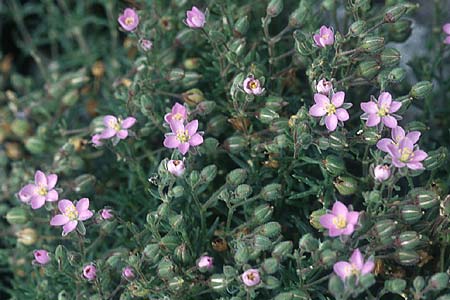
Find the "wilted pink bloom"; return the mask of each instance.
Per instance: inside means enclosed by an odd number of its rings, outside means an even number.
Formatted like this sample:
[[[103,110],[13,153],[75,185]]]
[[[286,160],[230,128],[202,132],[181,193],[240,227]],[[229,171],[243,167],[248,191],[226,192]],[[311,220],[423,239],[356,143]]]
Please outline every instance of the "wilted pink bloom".
[[[405,132],[403,128],[399,126],[397,126],[391,130],[391,135],[392,139],[386,138],[381,139],[377,143],[377,148],[382,151],[387,153],[389,152],[388,147],[389,145],[393,145],[398,146],[401,140],[405,138],[407,138],[414,144],[416,144],[420,137],[421,133],[418,131],[412,131],[407,134],[405,134]]]
[[[316,86],[316,89],[318,93],[323,94],[327,96],[328,96],[330,92],[333,89],[333,85],[331,81],[328,81],[324,79],[321,79]]]
[[[171,121],[170,125],[172,132],[165,135],[164,146],[168,148],[178,148],[181,154],[185,155],[188,151],[191,146],[197,146],[203,143],[203,138],[201,134],[197,133],[198,125],[198,120],[193,120],[184,126],[182,122],[176,121]]]
[[[103,208],[105,209],[100,210],[100,212],[99,212],[102,219],[107,220],[112,219],[114,216],[111,209]]]
[[[315,43],[318,47],[323,48],[328,45],[333,45],[334,43],[334,33],[332,29],[328,27],[324,26],[321,26],[319,33],[314,35],[313,38],[315,42]]]
[[[42,249],[40,250],[36,250],[33,252],[35,260],[33,262],[40,265],[46,265],[50,260],[49,254],[46,250],[42,250]]]
[[[399,168],[405,167],[406,165],[409,169],[416,170],[423,169],[423,165],[421,162],[428,156],[427,153],[421,150],[414,150],[414,144],[409,138],[405,138],[400,141],[398,146],[391,144],[388,147],[389,153],[392,159],[393,165]]]
[[[205,255],[200,257],[197,263],[197,267],[202,270],[209,270],[213,268],[213,258]]]
[[[153,48],[153,44],[150,40],[146,39],[140,39],[139,43],[141,47],[145,52],[151,50]]]
[[[177,121],[184,122],[187,120],[187,110],[184,106],[179,103],[175,103],[175,104],[172,108],[171,112],[166,114],[164,117],[164,119],[169,125],[173,120]]]
[[[62,235],[64,236],[73,231],[77,227],[78,221],[84,221],[92,217],[93,212],[89,210],[89,198],[83,198],[78,201],[75,207],[71,201],[64,199],[58,202],[58,207],[61,213],[54,216],[50,221],[50,225],[55,226],[63,226],[63,230]]]
[[[186,17],[185,21],[187,25],[191,28],[195,29],[204,27],[206,21],[205,18],[205,14],[201,11],[195,6],[193,6],[191,10],[186,11]]]
[[[447,33],[447,36],[444,41],[445,44],[450,44],[450,23],[447,23],[443,25],[443,30],[446,35]]]
[[[91,140],[92,144],[96,147],[99,147],[103,145],[103,143],[101,141],[101,134],[96,134],[92,136]]]
[[[185,166],[183,161],[181,160],[169,160],[167,163],[167,170],[173,175],[178,177],[183,175],[185,171]]]
[[[251,287],[259,284],[261,280],[260,277],[259,271],[256,269],[250,269],[246,271],[241,275],[241,278],[243,282],[246,286]]]
[[[122,28],[127,31],[132,31],[138,26],[139,22],[139,17],[137,13],[134,9],[130,8],[126,8],[123,14],[119,16],[118,21]]]
[[[391,173],[390,168],[388,165],[377,165],[374,169],[374,177],[376,180],[381,182],[386,180],[390,177]]]
[[[122,275],[125,279],[129,280],[133,280],[135,277],[134,271],[132,267],[130,266],[125,267],[122,271]]]
[[[263,93],[265,89],[261,87],[260,81],[257,79],[256,79],[251,75],[245,79],[243,83],[243,87],[244,91],[248,94],[259,95]]]
[[[89,264],[89,265],[84,266],[83,271],[83,275],[86,279],[90,280],[94,280],[96,278],[96,274],[97,270],[95,266],[93,264]]]
[[[370,259],[364,263],[364,259],[359,249],[355,249],[351,257],[350,258],[349,262],[344,261],[340,261],[334,264],[333,268],[335,273],[344,281],[353,274],[358,278],[359,276],[371,273],[375,266],[375,265],[372,259]]]
[[[392,97],[390,93],[384,92],[379,95],[378,101],[374,99],[368,102],[362,102],[360,106],[364,113],[361,118],[366,121],[367,119],[366,124],[369,128],[377,125],[381,122],[389,128],[393,128],[397,127],[397,120],[398,116],[392,115],[400,109],[402,105],[401,102],[396,101],[392,101]]]
[[[330,237],[334,237],[344,235],[350,235],[354,232],[356,223],[358,223],[359,213],[354,211],[349,212],[347,207],[342,203],[340,201],[336,201],[333,206],[331,213],[328,213],[320,217],[320,223],[324,228],[328,229],[328,233]]]
[[[117,118],[111,115],[104,116],[103,122],[106,127],[101,134],[100,139],[107,139],[111,138],[115,136],[120,139],[125,139],[128,135],[128,129],[134,125],[137,120],[133,117],[128,117],[123,120]]]
[[[21,201],[31,205],[32,209],[38,209],[42,207],[46,202],[52,202],[57,201],[59,196],[57,191],[54,188],[57,182],[58,178],[56,174],[46,174],[39,170],[35,174],[35,183],[26,185],[19,191],[18,195]]]
[[[310,108],[309,113],[311,116],[318,117],[324,117],[325,125],[329,131],[333,131],[337,128],[338,120],[343,122],[349,120],[349,114],[345,108],[341,107],[344,103],[345,93],[341,91],[336,93],[332,97],[331,102],[327,96],[317,93],[314,96],[315,104]]]

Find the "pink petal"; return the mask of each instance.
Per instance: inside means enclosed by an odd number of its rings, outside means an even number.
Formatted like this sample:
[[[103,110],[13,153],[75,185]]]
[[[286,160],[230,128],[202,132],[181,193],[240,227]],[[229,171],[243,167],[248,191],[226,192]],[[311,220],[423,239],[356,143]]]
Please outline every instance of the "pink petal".
[[[314,104],[309,110],[309,114],[314,117],[320,117],[325,115],[326,114],[326,110],[325,107],[318,104]]]
[[[333,267],[334,272],[343,280],[345,280],[345,278],[351,275],[351,265],[347,262],[342,261],[335,263]]]
[[[38,195],[32,197],[30,202],[31,204],[31,208],[34,209],[38,209],[42,207],[45,203],[45,201],[46,197]]]
[[[313,39],[314,40],[316,45],[321,48],[324,48],[325,45],[322,42],[321,38],[319,34],[314,34]]]
[[[342,235],[344,230],[342,229],[341,229],[334,227],[330,227],[332,228],[328,228],[328,235],[331,237],[336,237]]]
[[[348,110],[346,110],[342,108],[338,108],[336,111],[336,115],[338,119],[338,120],[343,122],[348,120],[349,119],[349,115],[347,111]]]
[[[27,203],[30,201],[33,196],[37,195],[37,188],[35,184],[28,184],[22,188],[19,192],[19,195],[18,195],[21,201]]]
[[[189,143],[181,143],[178,145],[178,149],[182,155],[184,155],[188,152],[190,145]]]
[[[314,100],[316,104],[325,108],[326,106],[330,104],[330,102],[329,98],[322,94],[318,93],[317,93],[315,94],[314,95]]]
[[[172,122],[172,117],[173,113],[168,113],[164,116],[164,120],[168,123],[170,124],[171,120]]]
[[[445,23],[447,24],[444,24],[442,28],[444,32],[448,35],[450,35],[450,23]]]
[[[405,137],[405,132],[403,128],[399,126],[393,128],[391,132],[392,140],[398,143],[399,141]]]
[[[331,102],[337,107],[341,107],[344,102],[345,97],[345,93],[342,91],[340,91],[336,93],[333,95]]]
[[[321,36],[328,34],[330,34],[330,32],[329,28],[324,25],[323,24],[320,28],[319,32]]]
[[[382,121],[386,126],[390,128],[394,128],[397,127],[397,120],[392,116],[388,116],[390,115],[383,117],[382,116]]]
[[[336,201],[333,206],[332,210],[332,214],[333,214],[336,216],[342,216],[347,219],[348,209],[342,202],[338,201]]]
[[[203,137],[199,134],[197,133],[193,135],[189,141],[189,144],[192,146],[197,146],[203,143]]]
[[[332,228],[336,227],[333,221],[336,217],[335,215],[331,214],[324,214],[326,215],[322,215],[319,220],[321,225],[325,228]]]
[[[78,220],[83,221],[84,221],[92,217],[93,216],[93,212],[88,210],[87,210],[80,212],[78,216]]]
[[[127,138],[128,134],[128,130],[120,130],[117,132],[117,136],[119,139],[123,139]]]
[[[70,201],[66,199],[63,199],[58,202],[58,207],[61,212],[62,213],[64,214],[66,212],[67,208],[72,207],[73,207],[73,203]]]
[[[70,221],[63,226],[63,231],[62,235],[64,236],[73,231],[76,227],[78,223],[78,221],[73,220],[75,221]]]
[[[407,139],[402,139],[399,144],[399,148],[402,149],[407,148],[411,150],[413,150],[414,146],[414,145],[411,140]]]
[[[111,115],[106,115],[103,119],[103,124],[108,128],[113,128],[117,123],[118,122],[116,117]]]
[[[406,164],[402,162],[396,157],[392,157],[392,163],[395,167],[400,168],[402,168],[406,166]]]
[[[198,120],[194,120],[190,122],[185,126],[185,128],[188,132],[189,136],[193,136],[197,131],[198,127]]]
[[[179,113],[184,116],[185,114],[186,116],[186,108],[184,106],[177,102],[172,108],[172,113],[174,114]]]
[[[389,152],[388,147],[388,146],[393,144],[393,142],[392,140],[387,138],[383,138],[377,142],[377,148],[384,152]]]
[[[338,121],[337,116],[333,114],[325,117],[325,124],[328,130],[330,131],[334,131],[336,129]]]
[[[47,177],[47,189],[50,190],[54,188],[57,182],[58,178],[59,177],[55,174],[49,174]]]
[[[444,39],[444,44],[450,44],[450,35],[448,36]]]
[[[52,190],[48,191],[48,192],[46,196],[46,201],[51,202],[57,201],[59,196],[57,191],[55,190]]]
[[[345,235],[350,235],[354,232],[355,228],[353,227],[356,227],[352,224],[347,224],[346,228],[343,230],[342,234]]]
[[[401,108],[402,104],[401,102],[396,101],[392,101],[391,105],[390,106],[389,113],[394,113],[396,112]]]
[[[366,124],[368,127],[372,127],[378,125],[380,123],[381,119],[377,114],[370,114],[367,119]]]
[[[414,170],[419,170],[424,169],[423,164],[420,162],[410,162],[406,164],[409,169]]]
[[[406,136],[406,138],[410,139],[413,144],[416,144],[418,141],[421,135],[422,134],[418,131],[413,131],[409,132]]]
[[[386,92],[382,92],[384,93],[381,93],[378,99],[378,106],[380,107],[384,107],[382,106],[388,107],[390,106],[392,101],[392,97],[390,93]]]
[[[100,133],[100,138],[103,139],[107,139],[111,138],[117,134],[116,130],[110,128],[106,128],[106,130],[105,128],[101,134]]]
[[[121,124],[121,128],[126,129],[127,129],[133,126],[136,122],[136,118],[132,117],[127,117],[127,118],[123,120]]]
[[[347,217],[347,221],[349,224],[353,224],[354,225],[358,223],[358,221],[360,213],[359,212],[351,211],[353,212],[348,212]]]
[[[166,135],[163,143],[166,148],[176,148],[178,147],[180,143],[176,137],[177,136],[170,134],[172,135]]]
[[[354,265],[359,270],[361,270],[363,266],[364,262],[363,256],[362,255],[359,249],[355,249],[352,254],[350,258],[350,263]]]
[[[369,273],[372,272],[372,271],[375,267],[375,265],[373,261],[372,260],[368,260],[363,266],[361,270],[361,274],[364,275]]]
[[[69,218],[64,215],[60,214],[56,214],[58,215],[53,216],[50,222],[50,225],[55,226],[61,226],[69,222]]]
[[[428,154],[425,152],[421,150],[417,150],[413,152],[413,156],[412,157],[411,162],[418,162],[422,161],[428,157]]]
[[[173,133],[176,133],[180,131],[184,132],[185,128],[182,121],[177,120],[173,119],[172,120],[169,124],[171,129]]]
[[[84,211],[88,210],[89,206],[89,199],[87,198],[83,198],[79,200],[76,205],[76,210],[80,213]]]
[[[368,101],[370,102],[362,102],[360,105],[361,109],[365,112],[369,114],[376,114],[378,112],[378,108],[376,103],[372,101]]]
[[[35,184],[39,186],[43,186],[46,187],[47,185],[47,178],[45,174],[42,171],[38,170],[35,174]]]

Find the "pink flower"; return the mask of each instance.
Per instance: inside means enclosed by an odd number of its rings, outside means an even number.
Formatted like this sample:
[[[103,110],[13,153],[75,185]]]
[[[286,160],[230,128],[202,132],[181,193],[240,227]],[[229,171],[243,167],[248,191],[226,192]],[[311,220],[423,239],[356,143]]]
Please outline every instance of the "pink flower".
[[[167,170],[172,174],[177,177],[179,177],[183,175],[185,171],[185,166],[183,161],[181,160],[169,160],[167,163]]]
[[[263,93],[265,89],[261,87],[260,81],[257,79],[256,79],[251,75],[245,79],[243,83],[243,87],[244,91],[248,94],[259,95]]]
[[[389,128],[393,128],[397,127],[397,122],[398,116],[392,115],[400,109],[402,105],[401,102],[396,101],[392,101],[392,97],[390,93],[384,92],[379,95],[378,101],[374,100],[367,102],[361,102],[361,109],[365,112],[361,118],[366,121],[367,119],[366,124],[369,128],[377,125],[381,122]]]
[[[405,167],[406,165],[409,169],[416,170],[423,169],[423,165],[421,162],[428,156],[427,153],[421,150],[414,150],[414,144],[409,138],[405,138],[400,141],[398,146],[392,144],[388,145],[388,150],[392,160],[393,165],[399,168]]]
[[[153,44],[150,40],[146,39],[140,39],[139,42],[140,46],[142,49],[142,50],[146,52],[151,50],[153,48]]]
[[[401,140],[405,138],[407,138],[414,144],[416,144],[420,137],[421,133],[418,131],[412,131],[407,134],[405,134],[405,132],[403,128],[399,126],[396,127],[391,130],[391,135],[392,139],[386,138],[381,139],[377,143],[377,148],[382,151],[387,153],[389,152],[388,147],[389,145],[393,145],[398,146]]]
[[[59,196],[57,191],[54,188],[56,185],[58,178],[56,174],[46,174],[39,170],[35,174],[35,183],[26,185],[19,191],[18,195],[21,201],[31,205],[32,209],[38,209],[42,207],[46,202],[52,202],[57,201]]]
[[[447,36],[444,41],[445,44],[450,44],[450,23],[445,23],[447,24],[444,24],[442,28],[444,32]]]
[[[125,267],[122,271],[122,275],[125,279],[129,280],[133,280],[135,277],[134,271],[132,267],[130,266]]]
[[[123,120],[117,118],[111,115],[104,116],[103,122],[106,127],[101,134],[100,139],[109,139],[115,136],[119,139],[125,139],[128,135],[128,129],[134,125],[137,120],[133,117],[128,117]]]
[[[333,29],[325,26],[321,26],[319,33],[314,35],[313,38],[315,42],[315,43],[318,47],[323,48],[328,45],[333,45],[334,43],[334,34]]]
[[[100,213],[101,218],[104,220],[108,220],[113,218],[114,216],[111,209],[103,208],[105,209],[100,210],[99,215]]]
[[[330,92],[333,88],[332,82],[330,81],[324,80],[326,79],[321,79],[316,86],[316,89],[318,93],[323,94],[327,96],[328,96]]]
[[[260,277],[259,271],[256,269],[250,269],[246,271],[241,275],[241,278],[243,282],[246,286],[251,287],[259,284],[261,280]]]
[[[133,31],[138,26],[139,22],[139,17],[137,13],[134,9],[130,8],[126,8],[123,14],[119,16],[118,21],[122,28],[127,31]]]
[[[182,105],[178,103],[175,103],[175,104],[172,108],[171,112],[166,114],[164,118],[165,121],[169,124],[174,120],[179,121],[183,123],[187,120],[187,109]]]
[[[372,259],[370,259],[364,263],[364,259],[359,249],[355,249],[353,253],[350,258],[349,262],[344,261],[340,261],[334,264],[333,268],[335,273],[344,281],[353,274],[357,277],[370,273],[371,273],[375,266],[375,265]]]
[[[49,254],[46,250],[42,250],[36,250],[33,252],[35,260],[32,262],[41,265],[46,265],[50,260]]]
[[[103,145],[103,143],[101,141],[101,134],[96,134],[92,136],[91,140],[92,144],[96,147],[99,147]]]
[[[347,111],[343,105],[344,103],[345,93],[341,91],[336,93],[332,97],[331,102],[327,96],[317,93],[314,96],[315,104],[309,109],[309,114],[314,117],[324,117],[324,120],[326,127],[329,131],[334,131],[337,127],[338,121],[343,122],[349,120],[349,115]],[[347,107],[350,107],[346,102]]]
[[[62,235],[65,236],[72,231],[77,227],[78,221],[84,221],[92,217],[93,213],[92,211],[88,210],[89,206],[89,198],[83,198],[78,201],[75,207],[71,201],[64,199],[58,202],[58,208],[62,214],[58,214],[53,217],[50,222],[50,225],[55,226],[63,226],[63,230]]]
[[[185,22],[189,27],[194,29],[203,28],[206,22],[205,18],[205,14],[201,11],[195,6],[193,6],[191,10],[186,11],[186,17]]]
[[[342,203],[337,200],[333,206],[331,213],[320,216],[320,223],[324,228],[328,229],[328,233],[330,237],[334,237],[344,235],[350,235],[354,232],[356,223],[358,223],[359,213],[354,211],[349,212],[347,207]]]
[[[90,280],[94,280],[96,278],[96,274],[97,270],[95,266],[92,264],[90,264],[83,267],[83,275],[86,279]]]
[[[209,256],[203,255],[205,256],[201,256],[197,262],[197,267],[202,270],[211,270],[213,267],[213,258]]]
[[[374,169],[374,177],[376,180],[381,182],[386,180],[390,177],[391,173],[390,168],[388,165],[377,165]]]
[[[203,138],[201,134],[197,133],[198,125],[198,120],[193,120],[184,126],[182,122],[176,121],[171,121],[170,125],[172,132],[165,135],[164,146],[168,148],[178,148],[178,149],[182,155],[186,154],[191,146],[195,147],[203,143]]]

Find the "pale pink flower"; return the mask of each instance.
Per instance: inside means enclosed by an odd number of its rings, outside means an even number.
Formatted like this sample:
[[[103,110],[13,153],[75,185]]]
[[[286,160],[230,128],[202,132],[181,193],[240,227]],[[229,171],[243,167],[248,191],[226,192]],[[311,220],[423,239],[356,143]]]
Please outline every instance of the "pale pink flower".
[[[146,39],[140,39],[139,42],[139,44],[142,49],[142,50],[146,52],[151,50],[153,48],[153,44],[150,40]]]
[[[324,228],[328,229],[328,236],[333,237],[344,235],[350,235],[355,231],[355,226],[358,222],[359,212],[349,211],[347,207],[342,203],[340,201],[336,201],[334,204],[331,212],[321,216],[320,219],[320,223]]]
[[[333,29],[325,26],[321,26],[319,33],[314,35],[313,38],[315,42],[315,43],[318,47],[323,48],[328,45],[333,45],[334,43],[334,34]]]
[[[100,210],[99,215],[100,213],[101,218],[104,220],[108,220],[113,218],[114,216],[114,214],[113,214],[111,209],[103,208],[105,209]]]
[[[328,96],[330,92],[333,88],[333,85],[331,81],[328,81],[324,79],[322,79],[317,83],[316,88],[317,92],[324,95]]]
[[[355,249],[353,253],[350,258],[349,262],[345,261],[340,261],[334,264],[333,268],[335,273],[340,277],[343,282],[350,276],[355,275],[358,279],[359,276],[367,274],[372,272],[375,266],[375,265],[372,259],[370,259],[364,263],[364,259],[359,249]]]
[[[393,165],[399,168],[406,167],[413,170],[418,170],[423,169],[422,161],[427,158],[428,154],[420,149],[414,150],[415,147],[413,142],[409,138],[405,138],[400,141],[398,146],[392,144],[388,145],[388,150],[392,160]]]
[[[99,147],[103,145],[103,143],[101,141],[101,134],[96,134],[92,136],[91,140],[92,144],[96,147]]]
[[[377,165],[374,169],[374,177],[376,180],[381,182],[386,180],[390,177],[391,173],[390,167],[387,165]]]
[[[128,117],[123,120],[112,115],[108,115],[104,117],[103,122],[106,127],[101,134],[100,139],[108,139],[112,138],[116,136],[119,139],[125,139],[128,135],[128,129],[132,127],[135,124],[136,120],[134,117]]]
[[[444,24],[442,28],[445,34],[447,35],[444,41],[445,44],[450,44],[450,23],[445,23],[447,24]]]
[[[97,270],[95,266],[93,264],[89,264],[83,267],[83,275],[86,279],[90,280],[94,280],[96,277]]]
[[[258,285],[260,282],[261,281],[259,271],[256,269],[250,269],[246,271],[241,275],[241,278],[243,282],[246,286],[251,287]]]
[[[125,279],[129,280],[133,280],[135,278],[135,274],[133,268],[130,266],[125,267],[122,271],[122,275]]]
[[[139,17],[137,13],[134,9],[130,8],[126,8],[123,13],[123,14],[119,16],[118,21],[122,28],[127,31],[133,31],[138,26],[139,22]]]
[[[349,115],[345,107],[349,105],[346,102],[344,105],[345,93],[341,91],[333,94],[331,101],[327,96],[317,93],[314,96],[315,104],[309,109],[309,114],[314,117],[324,117],[323,119],[327,129],[330,131],[336,130],[338,122],[339,121],[343,122],[349,120]]]
[[[206,22],[205,15],[202,11],[201,11],[195,6],[193,6],[191,10],[186,11],[186,17],[185,22],[189,27],[194,29],[203,28]]]
[[[417,143],[421,135],[422,134],[418,131],[412,131],[406,134],[405,135],[405,131],[402,127],[398,126],[391,130],[391,139],[387,138],[380,139],[377,143],[377,148],[382,151],[387,153],[389,152],[388,147],[389,145],[393,145],[398,146],[401,140],[405,138],[408,138],[413,144]]]
[[[57,191],[54,189],[56,185],[58,178],[56,174],[46,174],[39,170],[35,174],[35,183],[26,185],[19,191],[18,195],[21,201],[31,205],[32,209],[38,209],[42,207],[46,202],[52,202],[57,201],[59,196]]]
[[[389,128],[393,128],[397,127],[397,119],[400,119],[400,117],[393,114],[400,109],[402,105],[401,102],[396,101],[392,101],[392,97],[390,93],[384,92],[379,95],[378,101],[374,99],[368,102],[363,102],[359,105],[364,112],[360,119],[367,120],[365,124],[369,127],[377,126],[381,122]]]
[[[183,160],[169,160],[167,163],[167,169],[169,172],[170,173],[177,177],[179,177],[183,175],[185,171],[185,167],[184,162]]]
[[[46,265],[50,260],[49,254],[48,251],[42,249],[40,250],[36,250],[33,252],[35,260],[34,259],[33,263],[41,265]]]
[[[89,210],[89,198],[82,198],[77,202],[76,207],[71,201],[64,199],[58,202],[58,207],[61,213],[54,216],[50,221],[50,225],[55,226],[63,226],[63,230],[62,235],[64,236],[71,232],[76,228],[79,221],[84,221],[92,217],[93,212]]]
[[[205,255],[203,256],[201,256],[197,262],[197,267],[202,270],[211,270],[213,267],[213,258],[209,256]]]
[[[265,89],[261,87],[261,84],[259,80],[254,78],[251,74],[250,76],[249,76],[245,79],[243,83],[243,87],[244,91],[248,94],[259,95],[263,93]]]
[[[195,147],[203,143],[203,138],[201,134],[197,132],[198,126],[198,120],[193,120],[184,126],[182,122],[176,121],[171,121],[170,125],[172,132],[165,135],[164,146],[168,148],[178,148],[178,149],[182,155],[186,154],[191,146]]]
[[[170,113],[168,113],[164,116],[164,120],[169,124],[173,121],[179,121],[183,123],[187,120],[187,108],[179,103],[175,103],[175,104],[172,108]]]

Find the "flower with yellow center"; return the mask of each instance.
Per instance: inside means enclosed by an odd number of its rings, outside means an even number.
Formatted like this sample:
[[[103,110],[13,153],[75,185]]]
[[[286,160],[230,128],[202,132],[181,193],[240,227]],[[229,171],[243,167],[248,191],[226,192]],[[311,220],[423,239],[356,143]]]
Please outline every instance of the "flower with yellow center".
[[[125,24],[130,25],[132,25],[134,22],[134,18],[132,17],[127,17],[125,20]]]
[[[250,81],[249,85],[248,85],[250,89],[256,89],[258,87],[258,83],[254,80],[253,80],[251,81]]]
[[[67,207],[64,213],[64,215],[68,217],[71,221],[78,220],[78,216],[79,214],[75,206],[73,205]]]
[[[332,115],[336,113],[336,106],[333,104],[331,103],[327,105],[326,108],[325,107],[328,116]]]
[[[408,148],[404,147],[406,148],[400,149],[399,148],[400,156],[399,160],[404,163],[409,162],[409,161],[411,157],[413,152],[412,149]]]
[[[38,194],[41,196],[46,196],[48,192],[46,187],[42,185],[41,184],[38,188]]]
[[[380,108],[379,109],[377,114],[381,117],[384,117],[388,115],[389,109],[390,108],[385,105],[384,105]]]
[[[172,118],[173,119],[180,121],[184,119],[183,115],[181,113],[177,113],[173,115]]]
[[[347,221],[345,217],[346,216],[338,215],[333,220],[333,224],[339,229],[345,229],[347,226]]]
[[[186,143],[190,140],[190,136],[189,135],[188,130],[179,130],[176,135],[178,140],[182,143]]]

